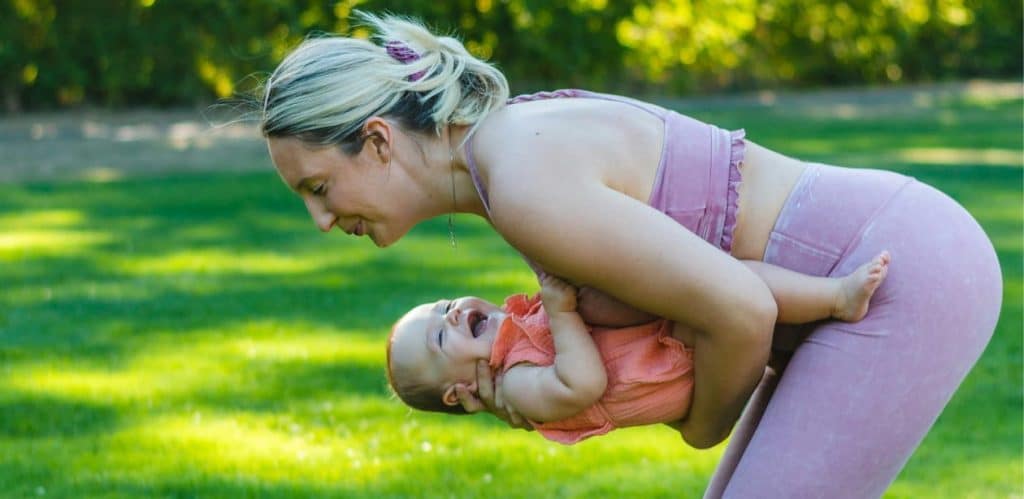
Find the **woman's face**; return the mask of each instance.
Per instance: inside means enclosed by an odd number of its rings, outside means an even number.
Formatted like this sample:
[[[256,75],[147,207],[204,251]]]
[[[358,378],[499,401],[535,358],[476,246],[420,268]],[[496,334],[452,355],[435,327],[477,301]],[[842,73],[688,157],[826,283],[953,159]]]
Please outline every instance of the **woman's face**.
[[[273,162],[283,181],[302,198],[311,217],[320,230],[327,232],[336,226],[349,235],[368,236],[379,247],[388,246],[407,232],[416,222],[409,207],[410,197],[401,195],[408,181],[399,168],[393,169],[390,164],[390,151],[386,143],[381,147],[380,141],[368,139],[358,154],[350,156],[333,146],[316,146],[291,138],[268,138],[268,148]]]

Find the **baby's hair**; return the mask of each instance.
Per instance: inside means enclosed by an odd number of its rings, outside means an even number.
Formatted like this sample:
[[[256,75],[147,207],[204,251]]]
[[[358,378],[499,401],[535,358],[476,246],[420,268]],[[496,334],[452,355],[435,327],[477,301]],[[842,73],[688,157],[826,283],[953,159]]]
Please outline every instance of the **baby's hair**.
[[[493,66],[471,55],[457,38],[435,36],[418,21],[389,15],[384,17],[356,11],[357,18],[375,31],[378,44],[368,40],[338,36],[308,38],[284,59],[264,84],[262,100],[263,115],[262,132],[267,137],[294,137],[315,145],[337,145],[348,155],[359,153],[366,138],[362,130],[367,119],[373,116],[384,116],[394,119],[403,127],[413,132],[438,134],[449,125],[473,125],[468,137],[485,116],[505,105],[509,93],[508,84],[503,74]],[[419,55],[415,60],[400,61],[389,54],[385,47],[389,43],[401,43]]]
[[[408,406],[414,409],[425,411],[461,415],[468,414],[461,404],[448,405],[443,402],[443,393],[440,386],[433,386],[423,382],[416,376],[403,370],[400,365],[396,371],[391,355],[395,332],[400,319],[392,327],[387,339],[386,356],[386,373],[388,384],[394,394]]]

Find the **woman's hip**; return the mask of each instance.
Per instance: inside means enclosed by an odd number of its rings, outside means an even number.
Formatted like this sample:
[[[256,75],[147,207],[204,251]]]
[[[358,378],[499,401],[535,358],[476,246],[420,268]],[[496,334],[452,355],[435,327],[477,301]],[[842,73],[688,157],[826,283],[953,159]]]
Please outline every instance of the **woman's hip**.
[[[842,168],[816,164],[809,167],[788,200],[770,237],[764,261],[797,271],[818,276],[840,276],[848,274],[884,249],[892,255],[888,277],[873,297],[868,316],[861,322],[844,325],[845,330],[861,333],[897,332],[894,327],[929,332],[931,340],[939,340],[943,331],[963,341],[973,337],[983,346],[994,328],[1001,304],[1002,282],[998,261],[990,240],[978,224],[964,208],[943,193],[911,178],[890,172]]]

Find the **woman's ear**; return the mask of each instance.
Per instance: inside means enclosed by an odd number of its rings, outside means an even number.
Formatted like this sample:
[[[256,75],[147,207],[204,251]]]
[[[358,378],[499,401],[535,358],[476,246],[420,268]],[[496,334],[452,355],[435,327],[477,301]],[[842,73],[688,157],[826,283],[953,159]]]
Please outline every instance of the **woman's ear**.
[[[368,119],[364,128],[364,138],[363,149],[370,147],[369,152],[377,157],[382,164],[390,164],[393,145],[394,131],[390,123],[378,116],[373,116]]]

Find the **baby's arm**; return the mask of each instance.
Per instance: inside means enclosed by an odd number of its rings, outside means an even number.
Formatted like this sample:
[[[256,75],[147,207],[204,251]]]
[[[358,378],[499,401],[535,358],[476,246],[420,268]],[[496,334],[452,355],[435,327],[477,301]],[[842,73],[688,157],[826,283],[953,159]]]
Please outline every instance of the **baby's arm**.
[[[889,253],[884,251],[846,277],[830,278],[810,276],[758,261],[742,261],[766,282],[774,297],[778,307],[777,322],[785,324],[799,324],[832,318],[852,322],[858,321],[866,315],[870,298],[885,279],[890,258]]]
[[[548,317],[555,350],[554,364],[547,366],[519,365],[507,370],[501,382],[505,400],[522,415],[531,420],[541,422],[555,421],[575,415],[595,403],[604,393],[607,383],[607,378],[603,362],[586,326],[576,311],[576,289],[560,279],[545,275],[542,279],[541,297]]]

